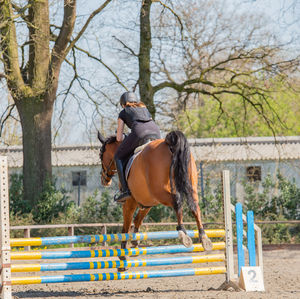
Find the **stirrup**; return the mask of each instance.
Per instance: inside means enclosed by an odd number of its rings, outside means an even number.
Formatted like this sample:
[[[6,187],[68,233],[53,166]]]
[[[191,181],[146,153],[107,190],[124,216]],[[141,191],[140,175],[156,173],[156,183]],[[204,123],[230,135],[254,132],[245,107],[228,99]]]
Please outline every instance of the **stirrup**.
[[[125,190],[127,191],[121,191],[114,195],[114,201],[120,203],[124,203],[126,201],[127,197],[131,196],[131,194],[130,190]]]

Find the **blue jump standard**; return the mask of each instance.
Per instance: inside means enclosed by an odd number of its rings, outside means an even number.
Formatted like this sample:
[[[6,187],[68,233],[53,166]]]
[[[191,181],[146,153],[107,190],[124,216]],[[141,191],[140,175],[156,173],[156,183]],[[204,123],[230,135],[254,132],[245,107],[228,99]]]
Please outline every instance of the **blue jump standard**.
[[[242,209],[242,205],[241,203],[237,203],[235,207],[236,217],[236,226],[237,242],[238,262],[238,276],[240,276],[241,267],[245,266],[245,258],[243,246],[243,228]]]
[[[256,266],[256,258],[255,239],[254,220],[254,216],[253,211],[248,211],[247,214],[247,244],[249,256],[249,266]]]

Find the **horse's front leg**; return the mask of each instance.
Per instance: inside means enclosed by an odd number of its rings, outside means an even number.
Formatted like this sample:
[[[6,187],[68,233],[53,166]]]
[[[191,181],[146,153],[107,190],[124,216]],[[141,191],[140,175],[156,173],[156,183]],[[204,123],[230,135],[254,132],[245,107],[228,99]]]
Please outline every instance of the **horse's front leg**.
[[[140,232],[139,231],[139,229],[144,219],[149,212],[151,208],[151,207],[149,208],[139,209],[138,213],[137,214],[134,219],[134,228],[133,232],[136,233]],[[132,240],[131,243],[134,248],[138,247],[139,243],[139,241],[137,240]]]
[[[136,210],[137,204],[135,200],[131,197],[132,198],[128,198],[123,205],[123,224],[122,233],[129,233],[130,228],[135,210]],[[121,244],[121,249],[126,249],[127,245],[127,241],[122,241]],[[120,272],[126,271],[126,267],[121,267],[117,269]],[[126,261],[126,256],[121,256],[118,258],[122,261]]]
[[[206,234],[204,230],[203,225],[201,219],[201,212],[199,207],[198,204],[197,204],[195,209],[190,210],[193,214],[196,220],[197,226],[199,233],[199,240],[202,245],[204,249],[204,250],[208,251],[212,250],[213,246],[212,242],[211,241]]]
[[[180,242],[186,247],[192,247],[193,243],[192,239],[188,236],[184,226],[183,223],[183,211],[182,207],[178,208],[174,208],[176,213],[178,225],[177,227],[178,235]]]

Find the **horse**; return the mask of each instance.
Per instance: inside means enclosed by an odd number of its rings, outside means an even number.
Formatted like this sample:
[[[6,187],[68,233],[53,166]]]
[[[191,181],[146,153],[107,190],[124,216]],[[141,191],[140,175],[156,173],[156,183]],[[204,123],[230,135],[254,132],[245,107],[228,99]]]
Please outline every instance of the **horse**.
[[[198,175],[196,165],[190,150],[188,142],[184,134],[180,131],[173,131],[168,133],[165,139],[157,139],[147,143],[141,152],[134,160],[131,167],[128,178],[128,184],[131,194],[123,204],[123,224],[122,233],[129,233],[135,210],[139,208],[138,212],[134,219],[134,233],[138,232],[144,218],[149,212],[151,208],[160,204],[173,208],[176,214],[178,224],[177,229],[180,242],[187,247],[191,247],[193,243],[191,239],[187,234],[183,224],[183,202],[185,200],[190,210],[195,218],[199,234],[199,240],[205,250],[210,251],[212,248],[212,243],[205,233],[201,219],[201,214],[198,202],[199,201],[197,189],[198,181]],[[120,143],[117,141],[115,136],[106,138],[98,132],[98,138],[102,145],[100,152],[100,158],[102,166],[101,175],[101,181],[104,186],[109,186],[116,171],[116,167],[114,161],[114,155]],[[126,249],[126,240],[121,243],[121,249]],[[138,242],[133,243],[136,247]]]

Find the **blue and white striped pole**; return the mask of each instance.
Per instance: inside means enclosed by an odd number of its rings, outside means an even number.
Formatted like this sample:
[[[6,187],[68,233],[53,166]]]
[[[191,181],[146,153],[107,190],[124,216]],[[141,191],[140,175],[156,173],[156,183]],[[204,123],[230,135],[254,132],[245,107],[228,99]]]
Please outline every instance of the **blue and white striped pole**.
[[[152,254],[177,253],[195,252],[204,251],[202,244],[195,244],[190,247],[186,247],[182,245],[165,246],[151,247],[131,248],[127,249],[113,249],[91,250],[64,251],[39,251],[19,252],[13,251],[11,254],[11,260],[46,259],[58,259],[81,258],[94,258],[101,257],[124,256],[151,255]],[[213,242],[213,250],[221,250],[225,248],[225,242]]]
[[[148,266],[160,266],[186,264],[204,263],[213,262],[217,262],[224,261],[225,257],[224,253],[220,254],[204,255],[191,256],[177,257],[155,258],[148,259],[126,260],[123,261],[119,260],[102,261],[84,262],[55,263],[33,264],[15,264],[11,265],[12,272],[36,272],[55,271],[78,270],[96,269],[113,268],[143,267]]]

